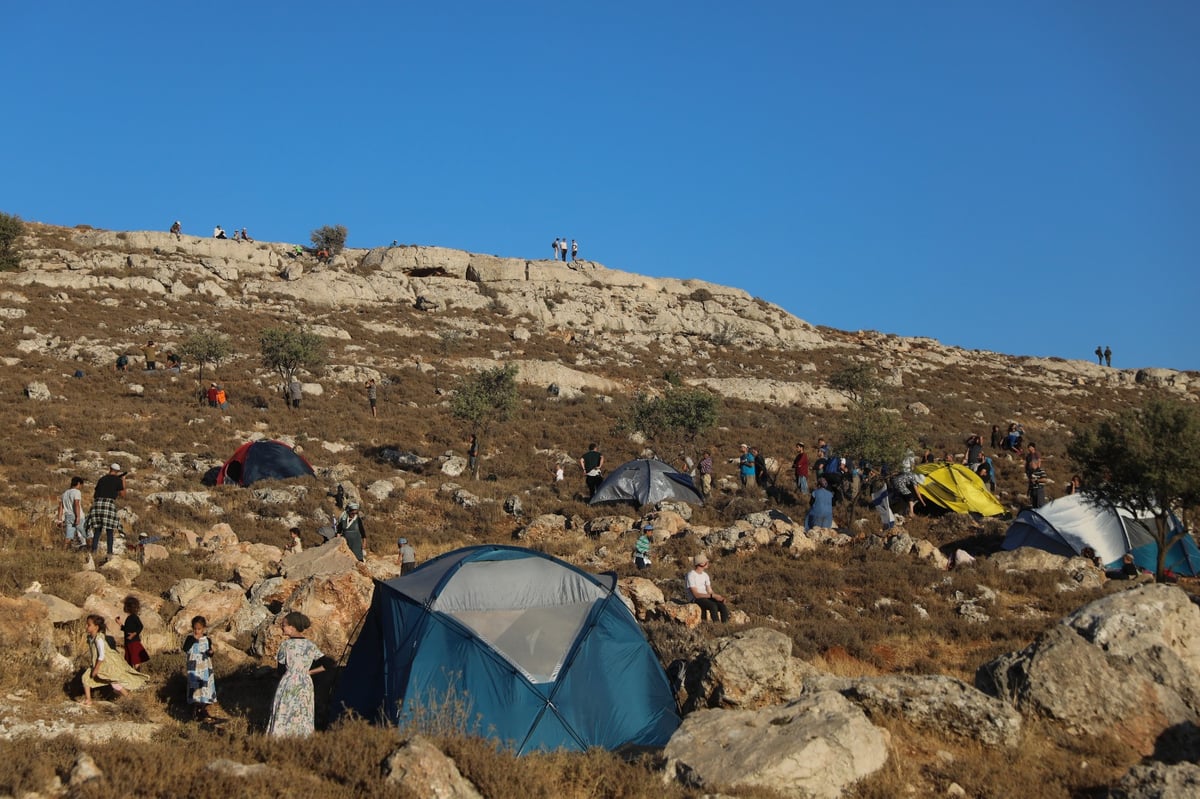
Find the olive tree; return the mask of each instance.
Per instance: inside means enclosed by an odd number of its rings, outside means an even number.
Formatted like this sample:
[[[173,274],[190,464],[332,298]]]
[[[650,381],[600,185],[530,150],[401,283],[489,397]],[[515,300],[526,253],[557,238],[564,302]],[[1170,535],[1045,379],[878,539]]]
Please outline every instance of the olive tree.
[[[1068,446],[1068,454],[1083,478],[1084,498],[1105,507],[1124,510],[1139,516],[1153,515],[1155,523],[1152,533],[1158,548],[1155,579],[1163,581],[1166,554],[1188,531],[1173,529],[1171,514],[1177,511],[1187,520],[1191,511],[1200,505],[1200,411],[1194,405],[1173,399],[1154,397],[1141,408],[1130,409],[1076,430]]]
[[[451,411],[454,417],[467,423],[478,447],[497,425],[508,420],[517,406],[518,396],[515,379],[519,368],[514,363],[506,366],[482,370],[474,375],[460,380],[451,401]],[[478,480],[480,462],[476,459],[473,477]]]
[[[343,251],[348,234],[347,228],[341,224],[332,226],[323,226],[311,232],[310,240],[316,250],[326,250],[331,254],[335,255]]]
[[[198,381],[203,387],[203,370],[206,363],[211,363],[214,369],[232,353],[229,337],[212,330],[194,330],[179,345],[180,354],[185,358],[196,362],[199,367]]]
[[[718,404],[716,396],[701,389],[684,389],[672,388],[661,396],[651,396],[640,393],[636,396],[625,423],[626,428],[640,431],[650,440],[656,442],[661,449],[685,445],[693,447],[697,438],[701,433],[715,425],[718,417]]]
[[[277,373],[285,386],[291,385],[300,369],[312,371],[319,368],[324,364],[326,345],[325,340],[320,336],[299,326],[273,326],[260,332],[259,341],[263,365]]]

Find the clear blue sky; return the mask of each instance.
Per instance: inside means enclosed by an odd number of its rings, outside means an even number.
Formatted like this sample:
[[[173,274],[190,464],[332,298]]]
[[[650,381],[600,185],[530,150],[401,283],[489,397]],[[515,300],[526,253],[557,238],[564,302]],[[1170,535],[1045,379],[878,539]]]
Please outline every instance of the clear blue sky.
[[[1098,343],[1113,347],[1114,365],[1200,369],[1200,338],[1185,322],[1200,311],[1200,1],[1180,0],[861,2],[557,1],[311,2],[102,3],[59,0],[7,4],[0,61],[5,80],[0,209],[41,222],[120,229],[164,229],[178,217],[190,234],[246,226],[255,238],[303,242],[321,224],[345,224],[351,247],[413,242],[516,257],[549,257],[555,236],[579,239],[582,257],[647,275],[698,278],[740,287],[815,324],[934,337],[948,344],[1018,354],[1088,359]]]

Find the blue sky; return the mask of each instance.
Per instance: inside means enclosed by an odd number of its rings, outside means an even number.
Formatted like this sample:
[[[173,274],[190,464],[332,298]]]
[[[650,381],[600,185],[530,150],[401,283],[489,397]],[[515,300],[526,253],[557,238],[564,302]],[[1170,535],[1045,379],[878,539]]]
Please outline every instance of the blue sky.
[[[549,257],[554,237],[578,238],[582,257],[643,274],[708,280],[745,289],[815,324],[934,337],[947,344],[1016,354],[1088,359],[1097,344],[1112,346],[1115,366],[1200,369],[1200,340],[1182,324],[1200,309],[1200,46],[1200,2],[1116,2],[709,2],[376,2],[100,3],[65,0],[6,7],[0,65],[6,77],[0,210],[47,223],[122,229],[165,229],[176,217],[194,234],[245,226],[255,238],[303,242],[321,224],[345,224],[355,248],[401,241],[519,257]]]

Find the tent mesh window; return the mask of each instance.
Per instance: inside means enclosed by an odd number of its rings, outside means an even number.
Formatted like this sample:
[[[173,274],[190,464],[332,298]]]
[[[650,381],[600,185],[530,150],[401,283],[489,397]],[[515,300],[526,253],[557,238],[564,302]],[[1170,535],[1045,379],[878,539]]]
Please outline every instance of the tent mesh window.
[[[594,603],[605,598],[604,590],[586,578],[540,557],[464,564],[431,605],[431,610],[447,614],[469,628],[490,645],[533,683],[549,683],[556,679]]]

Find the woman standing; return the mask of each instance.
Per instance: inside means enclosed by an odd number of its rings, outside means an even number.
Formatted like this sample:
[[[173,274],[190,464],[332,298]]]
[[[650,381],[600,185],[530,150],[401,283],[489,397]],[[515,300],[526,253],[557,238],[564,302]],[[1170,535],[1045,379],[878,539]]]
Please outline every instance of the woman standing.
[[[286,638],[279,647],[277,659],[282,675],[276,691],[270,720],[267,729],[267,735],[278,737],[307,737],[314,731],[315,705],[313,684],[311,675],[324,672],[324,666],[313,663],[325,656],[315,644],[303,637],[303,633],[312,625],[303,613],[293,612],[285,616],[281,627]]]

